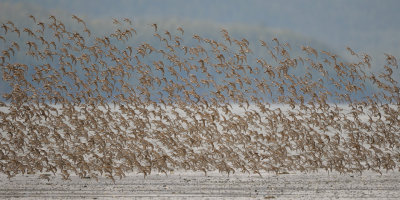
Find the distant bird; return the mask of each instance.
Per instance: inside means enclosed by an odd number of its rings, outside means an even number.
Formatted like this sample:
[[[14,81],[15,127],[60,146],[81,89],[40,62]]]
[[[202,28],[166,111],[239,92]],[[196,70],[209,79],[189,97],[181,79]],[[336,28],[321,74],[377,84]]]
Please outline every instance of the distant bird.
[[[157,32],[157,28],[158,30],[157,25],[158,24],[153,23],[152,26],[154,27],[154,31]]]
[[[2,24],[3,33],[0,59],[2,70],[2,79],[10,89],[3,91],[0,105],[5,111],[0,113],[1,117],[0,126],[3,132],[0,173],[6,174],[9,178],[22,173],[34,174],[40,172],[39,179],[51,180],[49,172],[60,175],[67,180],[73,173],[82,178],[96,179],[103,176],[115,181],[115,177],[124,178],[127,172],[133,171],[147,176],[155,172],[167,174],[180,169],[207,172],[213,170],[229,174],[238,171],[259,174],[263,172],[286,173],[290,171],[312,172],[321,169],[346,173],[362,172],[368,170],[380,173],[398,168],[397,138],[400,88],[395,77],[398,69],[397,58],[385,53],[386,64],[379,73],[370,72],[371,58],[368,54],[357,54],[350,47],[346,48],[356,60],[345,62],[338,55],[308,46],[300,47],[301,53],[292,58],[292,46],[273,37],[271,45],[263,40],[258,41],[267,54],[258,54],[258,49],[252,49],[252,40],[230,36],[227,29],[221,29],[222,39],[208,38],[197,33],[187,40],[182,27],[177,27],[178,34],[166,30],[159,34],[157,24],[150,24],[155,29],[150,41],[130,41],[137,29],[121,25],[122,20],[131,26],[132,22],[127,17],[120,21],[113,18],[113,24],[119,24],[113,32],[105,34],[93,33],[82,19],[73,14],[74,22],[85,26],[72,31],[53,15],[49,16],[50,22],[40,22],[31,14],[30,17],[38,27],[20,29],[29,36],[13,41],[13,32],[20,35],[17,25],[10,21]],[[375,90],[366,92],[367,84]]]

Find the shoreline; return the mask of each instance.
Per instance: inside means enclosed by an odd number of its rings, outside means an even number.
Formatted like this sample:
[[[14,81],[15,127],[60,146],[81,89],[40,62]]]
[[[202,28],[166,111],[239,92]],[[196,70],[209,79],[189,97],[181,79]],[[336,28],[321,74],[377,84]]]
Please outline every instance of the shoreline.
[[[385,172],[381,175],[375,172],[367,171],[362,174],[341,174],[334,172],[329,173],[322,171],[307,173],[292,172],[287,174],[262,173],[262,177],[258,175],[238,173],[228,176],[215,171],[209,172],[206,177],[203,172],[179,171],[167,175],[153,173],[144,178],[142,174],[130,173],[120,180],[116,179],[115,183],[104,177],[99,177],[99,181],[91,179],[81,179],[75,175],[71,175],[71,180],[64,181],[61,176],[50,177],[49,181],[39,177],[41,175],[19,175],[9,180],[5,175],[0,175],[0,198],[35,199],[39,198],[64,199],[100,199],[107,198],[130,199],[134,198],[145,199],[157,198],[166,199],[201,199],[205,198],[212,199],[230,198],[241,199],[330,199],[334,198],[341,199],[355,199],[359,198],[378,199],[400,199],[400,171]]]

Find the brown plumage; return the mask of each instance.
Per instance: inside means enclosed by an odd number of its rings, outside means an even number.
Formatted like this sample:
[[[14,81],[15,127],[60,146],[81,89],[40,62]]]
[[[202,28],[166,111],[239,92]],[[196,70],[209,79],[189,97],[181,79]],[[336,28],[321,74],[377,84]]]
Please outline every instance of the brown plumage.
[[[19,30],[12,21],[1,24],[5,34],[0,36],[4,44],[1,48],[1,64],[3,71],[3,80],[12,90],[1,95],[7,102],[0,102],[0,107],[6,108],[8,112],[1,112],[2,119],[0,126],[6,135],[3,139],[0,157],[4,165],[0,172],[12,177],[17,174],[43,172],[38,178],[51,180],[48,172],[57,173],[69,180],[71,173],[83,178],[104,176],[115,181],[115,177],[123,178],[126,173],[133,170],[146,176],[155,171],[166,174],[179,169],[204,171],[217,170],[228,175],[237,171],[260,174],[266,170],[279,174],[294,171],[310,172],[320,169],[349,173],[371,170],[381,173],[385,170],[397,170],[396,153],[399,106],[399,85],[395,78],[398,68],[397,60],[393,55],[385,54],[387,63],[378,74],[364,70],[364,66],[370,66],[371,56],[356,53],[350,48],[346,48],[357,61],[345,63],[338,56],[326,51],[318,51],[311,47],[300,47],[303,53],[294,59],[289,55],[294,47],[273,37],[271,46],[261,39],[259,44],[266,49],[265,57],[254,57],[258,53],[251,49],[252,40],[232,38],[226,29],[222,29],[222,42],[193,33],[191,41],[183,41],[184,29],[178,26],[179,36],[167,30],[159,34],[157,24],[150,25],[154,28],[154,41],[134,43],[129,42],[137,30],[125,25],[133,25],[128,18],[123,18],[124,24],[113,18],[113,24],[118,24],[116,31],[101,37],[96,37],[81,18],[73,15],[74,22],[85,25],[80,30],[70,31],[54,16],[49,17],[49,23],[36,21],[35,17],[30,15],[38,29],[23,28],[29,39],[22,37],[17,41],[9,41],[9,32],[19,34]],[[377,88],[377,92],[369,96],[366,92],[366,83]],[[36,65],[17,58],[21,54],[35,60]],[[296,73],[295,67],[303,67],[304,73]],[[362,93],[367,96],[362,99],[355,98]],[[90,44],[88,37],[95,37]],[[340,106],[334,100],[349,107]]]

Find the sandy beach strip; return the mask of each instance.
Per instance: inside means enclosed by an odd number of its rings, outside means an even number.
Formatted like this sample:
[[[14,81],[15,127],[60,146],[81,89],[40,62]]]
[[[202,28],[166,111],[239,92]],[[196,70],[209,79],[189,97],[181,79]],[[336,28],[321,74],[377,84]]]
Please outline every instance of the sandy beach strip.
[[[336,172],[329,173],[322,171],[304,174],[299,172],[284,174],[265,173],[261,176],[237,173],[229,176],[215,172],[211,172],[206,175],[201,172],[179,171],[167,175],[154,173],[144,178],[141,174],[132,173],[114,183],[108,179],[100,177],[98,181],[91,179],[81,179],[76,176],[71,176],[71,180],[63,180],[57,176],[50,176],[48,180],[42,178],[38,175],[19,175],[9,180],[5,175],[0,175],[0,198],[13,199],[108,199],[112,198],[125,199],[202,199],[306,199],[400,199],[400,172],[394,172],[390,171],[381,175],[374,172],[365,172],[361,174],[340,174]]]

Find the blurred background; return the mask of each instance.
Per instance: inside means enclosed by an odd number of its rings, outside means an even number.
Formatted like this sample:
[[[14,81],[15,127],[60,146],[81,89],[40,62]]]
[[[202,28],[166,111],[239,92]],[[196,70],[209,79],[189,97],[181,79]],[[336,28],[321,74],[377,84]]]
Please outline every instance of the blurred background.
[[[37,0],[33,1],[23,0],[0,0],[0,23],[5,23],[8,19],[22,26],[30,26],[32,22],[28,16],[32,14],[39,19],[48,21],[48,15],[54,15],[63,21],[72,23],[71,15],[76,15],[85,20],[92,32],[97,33],[106,33],[112,30],[112,18],[130,18],[138,31],[137,40],[154,40],[151,24],[156,22],[162,29],[176,31],[176,26],[182,26],[189,38],[195,33],[201,36],[221,39],[220,28],[225,28],[234,36],[247,39],[254,45],[260,39],[270,42],[275,36],[281,41],[288,42],[294,49],[304,45],[309,45],[319,50],[328,50],[340,55],[345,59],[349,54],[345,47],[350,47],[355,51],[369,54],[372,58],[372,71],[378,71],[383,68],[385,58],[384,53],[391,54],[398,58],[400,57],[400,0],[339,0],[331,1],[309,0],[217,0],[112,0]]]
[[[228,25],[263,27],[283,31],[294,35],[298,35],[322,42],[339,51],[344,50],[347,45],[355,50],[362,51],[382,56],[384,52],[400,56],[400,1],[394,0],[339,0],[331,1],[309,0],[251,0],[247,1],[237,0],[149,0],[87,0],[83,1],[77,0],[37,0],[33,1],[21,0],[0,0],[0,18],[2,22],[7,19],[16,20],[28,20],[26,15],[33,14],[46,16],[51,13],[60,16],[68,16],[75,14],[87,20],[102,20],[111,21],[111,18],[128,17],[134,20],[147,20],[151,21],[176,20],[178,25],[188,21],[192,24],[221,26]]]

